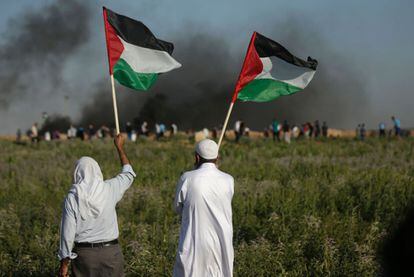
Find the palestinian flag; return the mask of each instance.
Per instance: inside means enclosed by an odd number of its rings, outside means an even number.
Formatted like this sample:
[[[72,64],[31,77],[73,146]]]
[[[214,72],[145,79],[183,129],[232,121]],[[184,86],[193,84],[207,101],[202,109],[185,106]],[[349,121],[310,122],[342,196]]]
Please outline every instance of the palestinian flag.
[[[281,96],[292,94],[304,89],[312,79],[316,71],[317,61],[309,57],[305,61],[291,54],[288,50],[278,43],[256,32],[254,32],[250,42],[243,66],[238,80],[233,98],[233,103],[238,99],[243,101],[266,102],[277,98]]]
[[[182,65],[171,57],[174,48],[173,44],[156,38],[153,34],[143,23],[116,13],[104,7],[103,12],[110,74],[121,84],[127,87],[138,90],[148,90],[154,83],[160,73],[167,72],[180,67]]]

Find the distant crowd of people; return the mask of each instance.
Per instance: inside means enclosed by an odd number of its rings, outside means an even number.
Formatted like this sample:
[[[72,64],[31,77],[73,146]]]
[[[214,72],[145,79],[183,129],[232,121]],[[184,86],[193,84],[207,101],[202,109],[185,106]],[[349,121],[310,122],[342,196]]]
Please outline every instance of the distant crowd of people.
[[[97,128],[92,124],[89,124],[87,128],[81,126],[75,127],[72,123],[66,132],[66,138],[70,140],[74,139],[87,140],[98,139],[113,138],[115,134],[115,130],[105,125]],[[155,123],[153,129],[150,128],[148,123],[145,121],[134,128],[131,122],[127,122],[124,129],[129,140],[136,141],[139,135],[140,136],[148,137],[150,134],[154,134],[157,140],[164,137],[167,131],[167,126],[163,123]],[[33,144],[42,140],[47,141],[63,139],[62,133],[57,130],[43,130],[43,133],[39,129],[39,125],[36,121],[26,133],[27,136]],[[178,132],[178,128],[177,124],[173,123],[169,126],[169,136],[175,136]],[[16,135],[16,142],[22,142],[22,133],[20,129],[18,129]]]
[[[282,124],[275,119],[274,118],[270,126],[263,131],[266,138],[272,135],[274,141],[281,141],[281,137],[286,142],[290,142],[292,137],[294,138],[298,138],[302,137],[307,138],[311,138],[328,137],[328,124],[324,121],[321,127],[319,120],[316,120],[313,125],[311,122],[302,123],[304,124],[290,126],[287,120],[284,120]]]
[[[270,125],[263,130],[263,136],[266,138],[272,137],[273,141],[290,143],[292,139],[298,139],[302,138],[309,139],[327,138],[329,135],[328,131],[329,129],[326,120],[321,125],[319,120],[315,120],[312,125],[311,121],[300,124],[296,124],[290,125],[287,120],[281,121],[273,119]],[[178,126],[174,122],[167,127],[164,123],[158,122],[154,123],[151,127],[147,121],[134,125],[128,121],[125,125],[124,131],[126,132],[127,136],[130,141],[136,141],[139,136],[146,137],[152,135],[158,140],[164,137],[167,132],[169,137],[176,135],[178,132]],[[66,132],[66,138],[70,140],[75,139],[88,140],[110,138],[114,137],[115,130],[105,125],[97,128],[91,123],[86,129],[81,126],[75,127],[72,123]],[[63,137],[61,132],[54,130],[45,130],[39,131],[38,123],[34,123],[30,129],[25,134],[29,137],[32,143],[36,143],[41,140],[49,141],[54,140],[59,140]],[[401,128],[401,123],[399,119],[394,116],[391,117],[393,128],[387,130],[386,123],[380,122],[378,126],[378,137],[392,137],[390,136],[401,137],[404,133]],[[239,142],[243,136],[249,137],[250,130],[242,120],[236,120],[233,129],[235,142]],[[357,125],[355,132],[355,137],[360,140],[364,140],[367,136],[367,130],[364,122]],[[210,130],[206,128],[201,130],[205,137],[216,139],[221,131],[222,127],[215,127]],[[22,133],[20,129],[16,132],[16,142],[22,141]],[[193,134],[192,130],[188,130],[186,134]],[[370,132],[371,137],[373,132]]]
[[[380,122],[378,126],[378,136],[381,138],[390,137],[394,136],[395,137],[399,137],[403,136],[403,133],[401,127],[401,121],[397,118],[394,116],[392,116],[391,119],[392,120],[393,128],[388,130],[388,132],[387,133],[386,123],[384,122]],[[367,131],[364,123],[362,123],[357,125],[355,132],[356,138],[360,140],[365,140],[365,139],[367,135]]]
[[[295,125],[291,126],[286,119],[282,122],[280,122],[275,119],[274,118],[270,125],[263,130],[263,136],[266,138],[272,137],[274,142],[275,141],[281,142],[282,140],[290,144],[292,138],[302,138],[300,137],[309,138],[328,137],[328,124],[324,121],[321,127],[319,120],[316,120],[313,125],[310,121],[300,125]],[[235,141],[239,142],[241,137],[245,136],[248,137],[250,132],[250,130],[243,121],[237,120],[234,125],[233,129],[235,136]]]

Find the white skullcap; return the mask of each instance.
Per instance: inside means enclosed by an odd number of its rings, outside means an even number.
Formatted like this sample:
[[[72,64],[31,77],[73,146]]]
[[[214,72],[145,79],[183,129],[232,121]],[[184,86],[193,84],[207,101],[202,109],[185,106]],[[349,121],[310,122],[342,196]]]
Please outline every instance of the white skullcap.
[[[215,159],[218,157],[218,145],[212,140],[208,139],[204,139],[197,144],[195,149],[196,153],[200,155],[203,158],[208,160]]]

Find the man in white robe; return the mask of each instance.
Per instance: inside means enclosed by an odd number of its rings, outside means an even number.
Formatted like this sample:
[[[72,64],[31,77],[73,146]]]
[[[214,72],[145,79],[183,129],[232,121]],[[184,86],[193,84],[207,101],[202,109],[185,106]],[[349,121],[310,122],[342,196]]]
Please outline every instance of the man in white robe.
[[[233,177],[217,169],[216,164],[218,156],[218,146],[213,140],[205,139],[197,143],[195,154],[195,163],[196,169],[184,173],[178,182],[174,204],[176,212],[181,215],[181,228],[178,248],[174,270],[174,277],[189,276],[201,277],[206,276],[232,276],[234,254],[232,240],[233,235],[231,202],[234,192],[234,181]]]

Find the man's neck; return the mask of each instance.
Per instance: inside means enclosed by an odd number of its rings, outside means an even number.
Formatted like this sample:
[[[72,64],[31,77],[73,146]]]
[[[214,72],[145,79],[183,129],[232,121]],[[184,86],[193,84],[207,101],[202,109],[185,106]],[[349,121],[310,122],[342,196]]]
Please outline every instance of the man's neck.
[[[216,167],[216,164],[213,162],[204,162],[200,164],[198,166],[197,164],[197,169],[201,168],[210,167]]]

